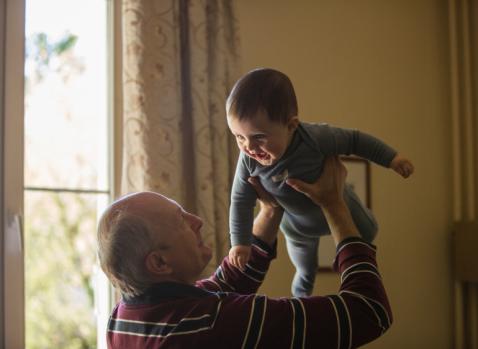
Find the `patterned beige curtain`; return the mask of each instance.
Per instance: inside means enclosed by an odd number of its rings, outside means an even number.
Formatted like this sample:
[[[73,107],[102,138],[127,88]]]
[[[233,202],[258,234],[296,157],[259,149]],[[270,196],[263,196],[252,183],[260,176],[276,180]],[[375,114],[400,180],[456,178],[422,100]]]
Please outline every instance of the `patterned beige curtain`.
[[[159,192],[176,200],[188,210],[197,214],[204,219],[203,232],[206,242],[214,247],[215,255],[209,267],[208,273],[228,250],[228,212],[231,181],[237,157],[236,148],[230,137],[225,118],[225,99],[237,76],[238,48],[237,30],[232,1],[208,0],[201,1],[173,0],[123,0],[122,6],[123,28],[123,160],[122,193],[149,190]]]

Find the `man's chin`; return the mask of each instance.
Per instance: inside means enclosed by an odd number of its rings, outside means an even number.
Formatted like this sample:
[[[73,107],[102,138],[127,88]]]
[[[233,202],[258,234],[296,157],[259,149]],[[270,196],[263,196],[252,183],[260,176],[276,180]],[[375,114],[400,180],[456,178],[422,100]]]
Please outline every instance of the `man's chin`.
[[[202,251],[203,259],[204,260],[206,265],[209,263],[212,257],[212,249],[208,246],[204,246]]]

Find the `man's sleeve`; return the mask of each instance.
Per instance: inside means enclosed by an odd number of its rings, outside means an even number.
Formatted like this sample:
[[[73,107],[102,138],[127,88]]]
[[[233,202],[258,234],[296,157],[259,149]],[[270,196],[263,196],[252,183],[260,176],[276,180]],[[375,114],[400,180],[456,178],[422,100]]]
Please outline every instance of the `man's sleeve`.
[[[242,294],[249,294],[256,293],[263,281],[268,270],[270,263],[276,256],[276,246],[272,247],[258,239],[254,238],[251,247],[251,257],[244,271],[237,268],[230,263],[227,255],[223,260],[221,264],[213,275],[207,279],[201,280],[196,283],[196,286],[212,291],[229,292],[234,292]]]
[[[326,124],[318,125],[317,141],[321,150],[327,155],[348,155],[353,154],[369,160],[382,166],[389,167],[390,163],[397,153],[394,149],[379,139],[371,135],[355,129],[349,129],[330,126]]]
[[[231,243],[232,246],[239,245],[244,245],[249,246],[252,242],[252,233],[254,214],[254,209],[257,197],[256,192],[248,181],[250,174],[246,163],[247,159],[245,155],[241,152],[237,165],[231,192],[231,202],[229,216],[229,224]]]
[[[346,239],[339,247],[335,265],[341,275],[341,285],[339,293],[334,295],[297,298],[288,298],[272,299],[259,295],[239,297],[232,302],[224,305],[218,327],[242,329],[241,340],[246,347],[269,348],[355,348],[371,341],[382,335],[392,324],[392,314],[375,260],[375,247],[358,238]]]

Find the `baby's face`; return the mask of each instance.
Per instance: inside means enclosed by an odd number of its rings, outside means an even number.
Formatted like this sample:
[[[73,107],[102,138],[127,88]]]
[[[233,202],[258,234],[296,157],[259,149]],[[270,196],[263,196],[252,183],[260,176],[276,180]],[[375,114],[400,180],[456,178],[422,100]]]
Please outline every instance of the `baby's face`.
[[[239,149],[255,160],[263,166],[269,166],[274,164],[282,157],[291,141],[293,134],[298,125],[298,117],[291,118],[287,124],[271,121],[265,112],[261,111],[248,120],[240,120],[232,114],[227,116],[228,125],[232,133],[235,137]]]

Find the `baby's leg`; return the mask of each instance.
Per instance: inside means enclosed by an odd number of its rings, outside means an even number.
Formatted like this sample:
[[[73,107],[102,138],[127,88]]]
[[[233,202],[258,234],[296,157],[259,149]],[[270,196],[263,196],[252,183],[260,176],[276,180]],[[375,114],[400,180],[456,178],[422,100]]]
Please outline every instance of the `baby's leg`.
[[[378,229],[378,225],[376,220],[371,210],[366,207],[364,203],[361,202],[359,198],[353,190],[350,185],[347,185],[345,191],[345,198],[347,205],[349,208],[353,219],[359,231],[364,240],[368,242],[372,242],[376,236]]]
[[[296,271],[291,288],[293,296],[298,297],[311,295],[314,285],[318,265],[317,258],[319,238],[304,238],[300,241],[290,239],[286,235],[286,241],[288,253],[292,262],[296,269]]]

